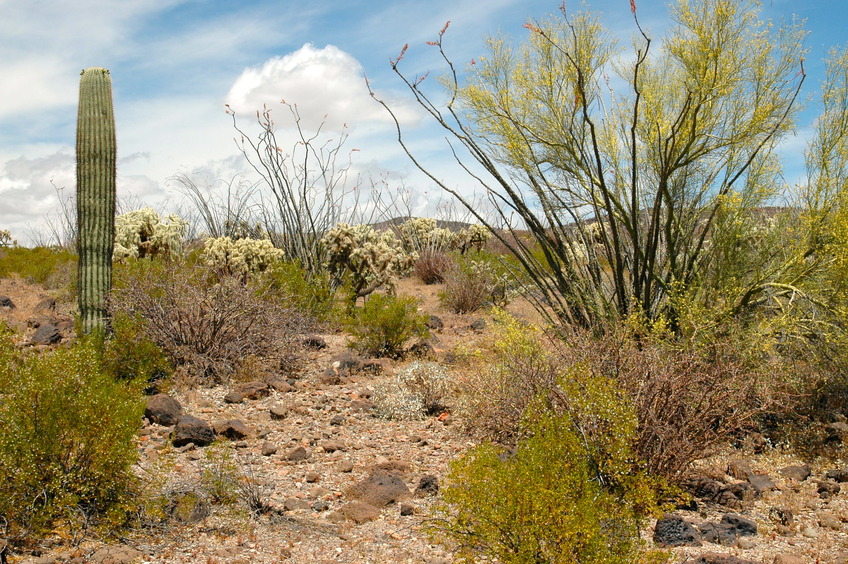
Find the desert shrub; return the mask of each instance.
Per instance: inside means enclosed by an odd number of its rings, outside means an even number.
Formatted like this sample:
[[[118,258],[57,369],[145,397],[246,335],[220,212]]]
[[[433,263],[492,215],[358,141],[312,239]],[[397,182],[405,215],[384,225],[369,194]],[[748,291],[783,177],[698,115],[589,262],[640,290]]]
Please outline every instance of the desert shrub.
[[[265,289],[231,276],[219,276],[203,265],[172,261],[139,261],[119,271],[112,299],[113,310],[143,319],[144,334],[163,350],[175,367],[181,367],[182,374],[191,374],[208,384],[224,381],[236,371],[241,359],[254,357],[263,359],[277,370],[298,370],[300,357],[297,336],[303,325],[303,315],[283,305]]]
[[[336,286],[346,284],[350,287],[354,298],[368,295],[380,287],[393,288],[397,277],[405,275],[411,270],[417,257],[416,253],[408,253],[392,231],[376,232],[371,226],[362,224],[351,226],[341,222],[321,239],[321,243],[327,255],[327,268],[334,279]]]
[[[452,269],[454,262],[449,254],[437,249],[427,249],[420,252],[413,269],[413,275],[429,285],[443,283],[448,273]]]
[[[207,265],[219,272],[246,280],[249,275],[253,275],[266,270],[284,257],[284,251],[276,248],[269,239],[254,239],[246,238],[236,239],[226,236],[217,238],[205,240],[202,256]]]
[[[150,383],[166,378],[173,372],[173,368],[164,350],[157,345],[145,332],[145,321],[138,316],[134,316],[124,312],[119,312],[112,318],[112,333],[110,338],[101,341],[102,359],[105,369],[120,380],[137,380]]]
[[[320,272],[311,275],[296,262],[286,261],[281,261],[276,263],[263,273],[261,283],[267,285],[269,293],[277,295],[287,304],[303,314],[308,318],[320,323],[327,323],[332,321],[336,312],[336,306],[335,293],[331,286],[331,281],[327,272]]]
[[[69,250],[44,247],[28,248],[12,246],[0,248],[0,277],[4,278],[16,274],[23,278],[42,285],[49,289],[65,289],[72,290],[71,286],[75,284],[76,266],[76,255]]]
[[[349,346],[360,353],[380,357],[400,357],[403,353],[405,343],[414,336],[421,337],[427,335],[426,316],[418,312],[416,299],[408,296],[396,296],[380,294],[374,294],[368,298],[363,307],[354,310],[348,323],[348,329],[351,335]]]
[[[449,383],[447,371],[442,365],[432,362],[413,362],[407,367],[397,372],[395,376],[376,385],[372,399],[377,413],[384,418],[396,420],[417,420],[441,411],[445,408],[445,399],[448,392]]]
[[[147,207],[131,211],[116,217],[115,222],[115,243],[113,255],[116,260],[124,260],[130,258],[141,258],[166,255],[179,251],[188,225],[186,221],[174,214],[170,214],[164,219],[153,209]]]
[[[504,267],[499,262],[497,258],[484,253],[478,253],[473,256],[469,255],[458,261],[445,273],[444,280],[445,286],[439,297],[442,303],[456,313],[467,313],[475,311],[487,305],[503,305],[508,301],[511,290],[509,276]]]
[[[135,382],[118,381],[102,367],[98,351],[91,342],[21,358],[12,352],[8,335],[3,335],[0,357],[0,388],[4,393],[0,403],[0,516],[7,529],[3,535],[17,541],[32,540],[47,532],[60,521],[73,532],[79,533],[92,523],[108,527],[123,524],[133,503],[136,481],[131,469],[137,458],[134,436],[140,425],[143,408],[139,386]]]
[[[593,381],[572,373],[583,385],[576,397],[568,397],[569,408],[556,411],[536,404],[525,419],[524,437],[512,451],[489,444],[479,445],[451,463],[442,491],[443,500],[434,531],[437,538],[454,547],[460,562],[476,562],[483,556],[505,563],[631,563],[639,560],[639,519],[655,507],[651,485],[644,475],[634,470],[629,444],[635,434],[635,418],[610,380]]]

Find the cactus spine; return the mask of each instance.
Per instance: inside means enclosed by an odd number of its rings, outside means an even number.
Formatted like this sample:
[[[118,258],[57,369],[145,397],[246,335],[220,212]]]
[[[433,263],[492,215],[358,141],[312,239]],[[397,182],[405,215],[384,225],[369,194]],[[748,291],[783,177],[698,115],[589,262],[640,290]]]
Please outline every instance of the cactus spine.
[[[108,69],[98,68],[87,68],[81,74],[76,143],[77,206],[78,296],[78,302],[83,332],[88,333],[96,330],[109,331],[107,300],[112,281],[112,256],[114,247],[116,182],[116,140],[110,76]]]

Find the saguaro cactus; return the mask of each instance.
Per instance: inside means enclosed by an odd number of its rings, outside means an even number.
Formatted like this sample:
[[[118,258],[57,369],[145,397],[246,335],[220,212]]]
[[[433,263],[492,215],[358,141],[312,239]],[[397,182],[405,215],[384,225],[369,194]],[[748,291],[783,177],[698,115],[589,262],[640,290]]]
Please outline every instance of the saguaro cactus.
[[[115,232],[116,166],[116,140],[110,76],[108,69],[98,68],[87,68],[81,73],[76,142],[77,208],[78,302],[83,332],[88,333],[94,330],[109,331],[107,300],[112,281],[112,258]]]

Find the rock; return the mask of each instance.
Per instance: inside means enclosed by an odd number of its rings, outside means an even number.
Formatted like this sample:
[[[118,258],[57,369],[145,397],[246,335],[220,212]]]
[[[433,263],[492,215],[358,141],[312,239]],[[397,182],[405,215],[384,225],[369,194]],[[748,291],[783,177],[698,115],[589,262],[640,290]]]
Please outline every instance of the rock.
[[[105,546],[98,549],[87,558],[86,562],[98,564],[127,564],[141,561],[145,556],[143,553],[131,547],[123,545],[117,545],[113,546]]]
[[[784,478],[800,482],[802,482],[808,478],[811,474],[811,470],[810,466],[806,464],[794,465],[785,467],[780,469],[779,472]]]
[[[775,484],[768,475],[762,474],[752,474],[748,476],[748,481],[757,493],[758,495],[777,488]]]
[[[238,384],[234,389],[235,392],[239,393],[247,399],[255,400],[270,396],[270,386],[264,382],[254,381]]]
[[[825,476],[828,480],[830,480],[841,483],[848,482],[848,468],[842,468],[840,469],[832,469],[826,471]]]
[[[407,354],[410,358],[425,359],[434,359],[437,355],[436,349],[432,343],[425,340],[426,341],[421,341],[414,344],[408,349]]]
[[[165,426],[170,426],[176,424],[182,414],[182,407],[177,400],[166,394],[161,393],[153,396],[148,399],[146,405],[144,415],[147,419],[154,423]]]
[[[304,478],[307,483],[315,483],[319,481],[320,480],[320,476],[317,472],[311,471],[306,474]]]
[[[702,535],[695,526],[684,520],[682,516],[673,514],[666,514],[658,520],[655,526],[653,538],[654,542],[660,547],[689,546],[701,546],[701,541]]]
[[[238,420],[217,420],[212,423],[213,429],[217,435],[222,436],[231,440],[241,440],[251,435],[250,431],[242,421]]]
[[[794,555],[782,553],[775,556],[772,564],[808,564],[806,560]]]
[[[304,500],[296,498],[287,498],[283,504],[284,509],[287,511],[308,510],[311,509],[311,504]]]
[[[481,318],[474,321],[470,326],[471,329],[478,333],[483,331],[486,329],[487,325],[486,321]]]
[[[348,488],[345,494],[350,499],[359,500],[376,507],[383,507],[391,503],[410,497],[410,492],[403,480],[399,477],[396,471],[383,470],[378,468],[374,470],[364,479]]]
[[[278,450],[277,446],[272,443],[266,441],[262,444],[261,451],[262,456],[270,456],[276,453]]]
[[[819,537],[819,533],[815,528],[811,527],[808,526],[801,531],[801,533],[804,537],[814,539]]]
[[[750,536],[757,535],[758,528],[756,523],[752,520],[737,514],[728,513],[721,518],[720,525],[725,526],[734,531],[737,536]]]
[[[326,341],[323,337],[316,335],[309,335],[304,337],[301,341],[304,347],[314,350],[322,350],[326,349],[328,345]]]
[[[400,503],[400,516],[410,516],[414,514],[416,508],[414,504],[408,503]]]
[[[326,440],[319,443],[325,452],[330,453],[337,451],[342,451],[346,450],[345,444],[341,441],[337,440]]]
[[[172,442],[175,447],[180,447],[191,443],[197,446],[206,446],[212,443],[215,438],[215,434],[211,426],[204,420],[188,415],[181,415],[172,433]]]
[[[784,526],[788,526],[792,524],[794,520],[794,513],[791,508],[785,507],[774,507],[769,510],[770,518],[777,523]]]
[[[840,520],[832,513],[828,511],[818,511],[816,515],[820,526],[838,531],[842,529],[842,524]]]
[[[340,508],[338,512],[347,519],[357,524],[361,524],[366,522],[375,520],[379,518],[380,510],[376,507],[362,501],[351,501]]]
[[[281,379],[274,379],[269,382],[270,387],[277,391],[281,393],[289,393],[295,391],[296,388],[291,384],[285,380]]]
[[[362,411],[366,412],[374,409],[374,404],[371,400],[365,399],[356,399],[350,401],[349,405],[352,411]]]
[[[817,487],[817,492],[822,499],[827,499],[836,495],[842,490],[838,483],[826,480],[813,480]]]
[[[353,471],[354,466],[352,462],[348,460],[341,460],[337,465],[337,471],[341,473],[349,473]]]
[[[275,420],[279,420],[284,419],[288,415],[289,409],[287,406],[281,405],[276,405],[270,408],[269,412],[271,419]]]
[[[757,527],[756,523],[744,517],[734,514],[725,514],[719,523],[707,522],[703,523],[698,526],[704,541],[730,546],[737,544],[739,537],[752,536],[757,534]]]
[[[329,510],[330,506],[329,502],[322,500],[316,500],[312,505],[312,509],[317,512],[323,512]]]
[[[344,416],[339,414],[337,414],[332,417],[328,423],[332,426],[339,426],[343,424],[345,420]]]
[[[56,299],[51,297],[46,297],[37,303],[34,309],[37,312],[45,311],[54,312],[56,309]],[[2,302],[3,298],[0,296],[0,306],[4,305]],[[15,306],[11,304],[11,308],[14,308]]]
[[[443,329],[444,325],[443,321],[437,315],[430,314],[425,322],[428,329],[433,330],[439,330]]]
[[[841,552],[836,555],[835,559],[834,564],[848,564],[848,552]]]
[[[415,495],[419,497],[430,495],[436,495],[439,491],[439,487],[438,478],[433,475],[423,475],[415,491]]]
[[[727,469],[727,474],[739,480],[747,480],[750,476],[754,474],[750,461],[746,459],[733,459],[729,461]]]
[[[240,392],[232,391],[225,395],[223,399],[225,403],[232,404],[238,404],[243,403],[244,397]]]
[[[62,335],[56,326],[51,323],[40,324],[30,341],[30,345],[49,345],[57,343],[62,340]]]
[[[6,307],[10,309],[15,309],[16,307],[10,297],[6,296],[0,296],[0,307]]]
[[[302,446],[298,446],[289,452],[286,457],[290,461],[297,462],[305,460],[309,458],[311,454],[306,448]]]
[[[741,559],[734,556],[709,552],[700,555],[696,558],[686,560],[683,564],[762,564],[762,563],[750,560]]]
[[[732,488],[707,476],[700,475],[686,480],[682,485],[685,490],[693,494],[695,497],[708,500],[734,509],[741,508],[741,497],[744,493],[744,489],[750,487],[748,483],[738,485]],[[739,493],[734,493],[734,490]]]

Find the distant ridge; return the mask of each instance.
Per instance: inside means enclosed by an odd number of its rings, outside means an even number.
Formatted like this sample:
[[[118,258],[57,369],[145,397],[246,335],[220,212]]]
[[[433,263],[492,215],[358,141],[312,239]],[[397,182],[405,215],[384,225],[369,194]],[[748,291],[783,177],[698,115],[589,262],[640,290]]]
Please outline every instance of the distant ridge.
[[[372,228],[378,231],[393,230],[397,228],[402,224],[411,219],[419,219],[415,217],[396,217],[391,219],[370,224]],[[471,225],[471,223],[458,221],[438,220],[437,218],[436,223],[437,228],[447,229],[453,232],[457,232],[467,228]]]

